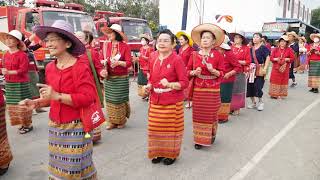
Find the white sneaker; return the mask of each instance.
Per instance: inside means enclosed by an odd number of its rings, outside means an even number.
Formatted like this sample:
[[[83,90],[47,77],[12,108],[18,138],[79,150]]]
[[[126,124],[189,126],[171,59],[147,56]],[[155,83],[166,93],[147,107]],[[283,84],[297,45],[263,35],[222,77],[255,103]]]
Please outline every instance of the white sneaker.
[[[257,103],[252,103],[252,102],[248,104],[247,108],[249,109],[253,109],[257,107],[256,104]]]
[[[259,102],[257,108],[258,111],[263,111],[264,109],[264,103],[263,102]]]

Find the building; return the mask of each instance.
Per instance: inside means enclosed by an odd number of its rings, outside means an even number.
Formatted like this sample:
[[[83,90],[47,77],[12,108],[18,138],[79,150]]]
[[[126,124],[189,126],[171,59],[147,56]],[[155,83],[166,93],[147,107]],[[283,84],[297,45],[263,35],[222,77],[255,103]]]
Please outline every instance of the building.
[[[175,32],[176,32],[182,29],[183,16],[182,16],[185,3],[187,4],[186,8],[187,12],[185,17],[186,27],[186,31],[190,32],[192,28],[200,23],[204,22],[216,23],[216,15],[229,15],[233,17],[233,23],[228,23],[223,21],[219,24],[229,32],[237,30],[247,31],[261,31],[264,23],[267,22],[275,22],[277,18],[287,18],[300,19],[304,24],[309,24],[311,20],[311,8],[304,5],[303,0],[225,0],[221,1],[215,0],[160,0],[159,4],[160,20],[160,25],[168,28]]]

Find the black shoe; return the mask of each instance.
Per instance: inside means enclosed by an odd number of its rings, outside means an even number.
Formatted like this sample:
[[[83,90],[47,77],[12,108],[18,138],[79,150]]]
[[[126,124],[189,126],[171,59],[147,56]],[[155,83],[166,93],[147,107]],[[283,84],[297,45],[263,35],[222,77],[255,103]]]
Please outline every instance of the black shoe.
[[[310,92],[314,92],[315,88],[313,88],[308,91]]]
[[[165,157],[159,157],[152,159],[152,163],[155,164],[157,164],[161,162],[164,158]]]
[[[174,163],[176,159],[166,158],[165,158],[163,162],[165,166],[166,165],[172,165]]]
[[[313,92],[314,93],[319,93],[319,92],[318,88],[315,88]]]
[[[196,144],[194,145],[195,149],[197,149],[198,150],[202,148],[202,145]]]
[[[0,176],[4,175],[6,172],[7,174],[7,172],[9,168],[9,167],[2,169],[1,167],[0,170]]]
[[[211,143],[212,145],[215,141],[215,137],[212,137]]]
[[[219,124],[223,124],[228,122],[228,118],[227,120],[219,120],[218,122]]]

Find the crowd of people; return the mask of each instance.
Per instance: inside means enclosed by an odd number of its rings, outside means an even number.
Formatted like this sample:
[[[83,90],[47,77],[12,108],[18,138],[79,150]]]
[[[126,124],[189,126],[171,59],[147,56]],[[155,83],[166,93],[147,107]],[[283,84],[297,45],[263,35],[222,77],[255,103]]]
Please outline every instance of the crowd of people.
[[[93,36],[90,31],[74,32],[72,25],[62,20],[57,20],[50,26],[36,26],[33,30],[35,35],[43,41],[51,54],[55,59],[45,67],[46,84],[37,84],[38,79],[36,65],[31,51],[42,46],[34,41],[34,35],[25,40],[21,32],[14,30],[8,33],[0,33],[0,40],[9,48],[2,58],[1,69],[6,81],[6,100],[0,93],[0,175],[6,174],[12,158],[6,130],[5,107],[8,111],[11,125],[18,126],[20,135],[33,131],[32,119],[33,109],[42,112],[41,108],[50,106],[49,121],[49,179],[97,179],[97,171],[92,160],[93,150],[93,142],[101,139],[102,126],[94,126],[94,122],[86,118],[86,110],[105,107],[107,112],[107,130],[124,129],[131,112],[129,100],[129,71],[133,63],[139,63],[138,82],[138,94],[145,101],[149,101],[148,118],[148,158],[155,164],[162,162],[166,165],[172,165],[179,156],[184,132],[184,107],[192,109],[194,148],[198,150],[212,145],[217,137],[219,123],[226,123],[231,119],[229,115],[240,115],[240,110],[246,107],[246,98],[250,98],[247,108],[264,111],[264,86],[269,67],[272,63],[269,91],[269,96],[274,99],[285,99],[288,95],[289,79],[292,79],[292,87],[297,85],[294,72],[308,71],[308,85],[312,93],[318,93],[320,84],[320,33],[309,36],[313,43],[308,45],[304,37],[300,37],[294,32],[288,32],[279,38],[276,45],[271,48],[261,33],[255,33],[251,42],[245,37],[243,32],[227,32],[215,24],[205,23],[194,27],[190,35],[182,31],[175,35],[168,29],[160,31],[152,47],[153,38],[146,34],[140,36],[142,46],[139,54],[131,58],[131,48],[127,45],[128,40],[120,25],[115,24],[101,29],[108,39],[103,45],[101,52],[96,51],[92,46]]]

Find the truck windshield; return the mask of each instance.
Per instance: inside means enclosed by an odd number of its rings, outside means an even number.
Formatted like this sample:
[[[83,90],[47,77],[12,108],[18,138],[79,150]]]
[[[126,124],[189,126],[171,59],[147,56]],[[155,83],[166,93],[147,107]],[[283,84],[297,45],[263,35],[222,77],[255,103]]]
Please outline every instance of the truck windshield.
[[[122,22],[122,25],[124,32],[128,38],[130,43],[130,41],[138,41],[140,40],[139,36],[142,34],[147,34],[151,37],[152,37],[152,33],[150,28],[146,22],[144,21],[139,21],[133,20],[135,21],[129,21],[127,20]]]
[[[43,17],[44,25],[49,26],[50,26],[57,20],[65,20],[71,24],[74,28],[74,32],[81,31],[85,30],[93,32],[94,36],[97,37],[97,33],[95,27],[92,17],[86,14],[70,12],[50,11],[45,11],[47,12],[43,12]]]

